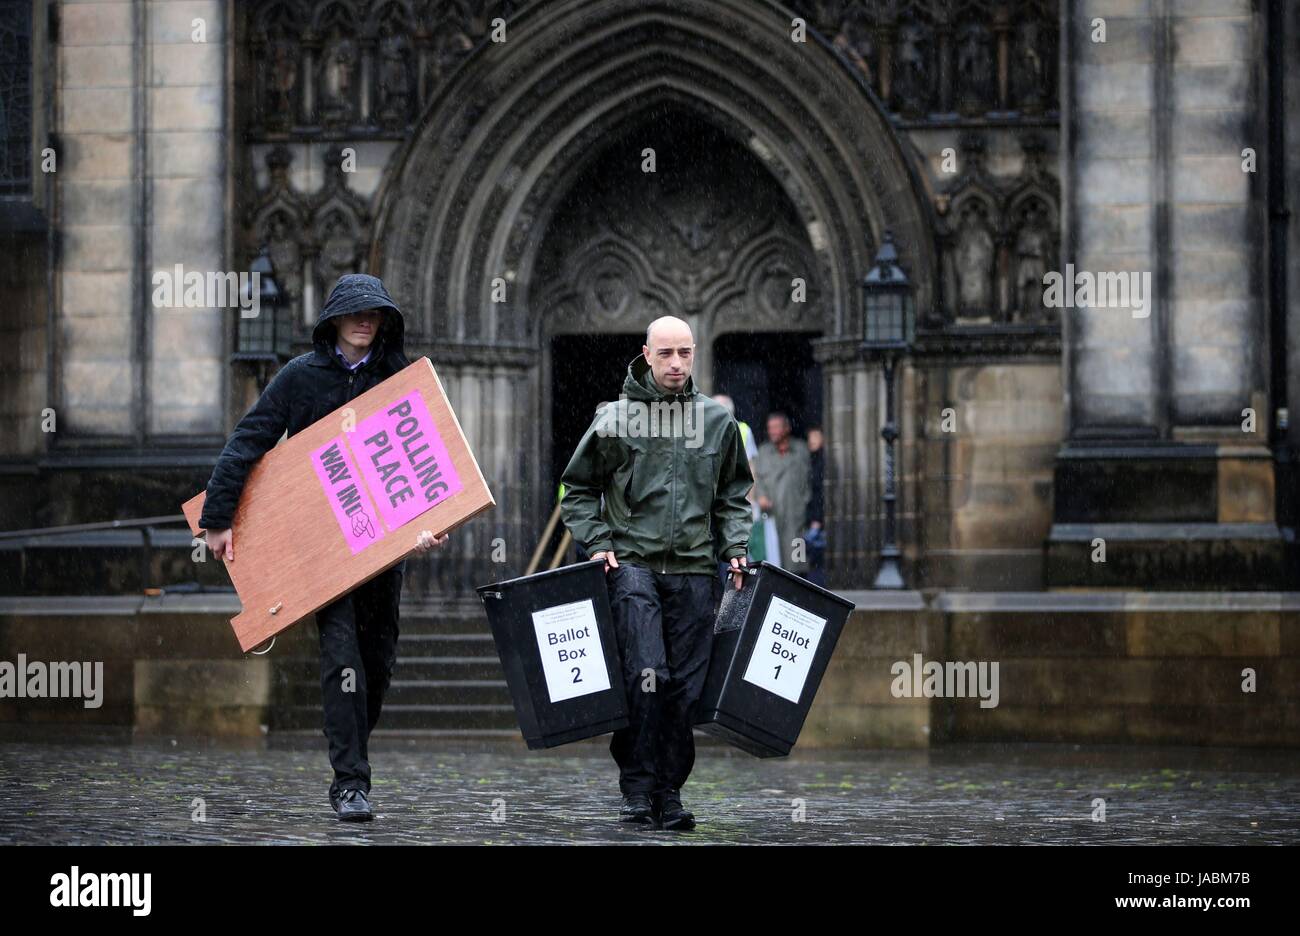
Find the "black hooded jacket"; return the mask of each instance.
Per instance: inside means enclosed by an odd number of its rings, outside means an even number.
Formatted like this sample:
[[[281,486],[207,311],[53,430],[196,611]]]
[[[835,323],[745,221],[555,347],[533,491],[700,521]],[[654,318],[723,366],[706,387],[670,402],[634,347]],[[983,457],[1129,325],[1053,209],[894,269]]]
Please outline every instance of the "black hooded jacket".
[[[339,279],[322,309],[312,335],[314,350],[291,360],[278,371],[248,413],[239,422],[217,460],[208,486],[199,525],[203,530],[230,528],[247,476],[258,459],[278,443],[283,434],[294,435],[410,364],[404,352],[404,319],[379,278],[363,274],[346,274]],[[331,318],[376,307],[386,311],[369,359],[354,372],[344,368],[335,351],[336,329]]]

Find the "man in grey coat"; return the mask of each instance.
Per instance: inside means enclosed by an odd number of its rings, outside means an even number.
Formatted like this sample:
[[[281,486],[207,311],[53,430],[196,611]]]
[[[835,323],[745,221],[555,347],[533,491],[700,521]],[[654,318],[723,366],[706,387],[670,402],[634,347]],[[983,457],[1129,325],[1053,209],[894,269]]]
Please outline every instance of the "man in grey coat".
[[[781,567],[796,574],[806,575],[809,567],[802,542],[808,505],[811,497],[811,458],[806,442],[792,436],[790,419],[783,412],[772,412],[767,419],[768,441],[762,444],[755,459],[756,491],[760,508],[774,519],[777,531]]]

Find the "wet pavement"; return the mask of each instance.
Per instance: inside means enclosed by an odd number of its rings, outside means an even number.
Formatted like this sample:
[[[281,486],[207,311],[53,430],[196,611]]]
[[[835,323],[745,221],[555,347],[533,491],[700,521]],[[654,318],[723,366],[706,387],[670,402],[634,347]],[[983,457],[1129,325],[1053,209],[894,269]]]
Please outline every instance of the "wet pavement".
[[[602,744],[588,743],[533,753],[516,744],[372,741],[376,822],[348,826],[335,820],[325,795],[330,777],[324,745],[227,748],[181,740],[173,743],[36,744],[0,742],[0,788],[8,805],[0,813],[0,844],[233,843],[557,843],[1174,844],[1300,844],[1300,751],[1112,747],[965,745],[920,752],[798,751],[785,759],[759,760],[721,746],[702,747],[683,799],[700,821],[692,833],[673,833],[619,824],[616,772]]]

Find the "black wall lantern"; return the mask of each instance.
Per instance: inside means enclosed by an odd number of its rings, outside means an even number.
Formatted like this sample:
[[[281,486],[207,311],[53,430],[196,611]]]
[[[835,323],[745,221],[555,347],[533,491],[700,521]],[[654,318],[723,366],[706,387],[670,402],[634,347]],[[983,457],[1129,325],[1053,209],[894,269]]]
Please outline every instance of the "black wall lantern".
[[[886,395],[885,423],[880,432],[884,445],[885,483],[883,499],[885,511],[880,565],[872,587],[879,589],[902,589],[906,586],[902,576],[897,536],[895,462],[894,447],[899,434],[894,414],[894,373],[897,359],[909,350],[915,338],[915,307],[912,283],[898,262],[898,255],[891,232],[886,231],[872,268],[863,281],[864,305],[862,355],[883,358]]]
[[[290,309],[275,278],[273,265],[267,247],[263,246],[248,269],[250,274],[257,274],[258,310],[254,316],[244,311],[252,305],[251,291],[255,288],[251,275],[242,296],[238,321],[235,360],[281,363],[291,358],[292,326],[288,319]]]

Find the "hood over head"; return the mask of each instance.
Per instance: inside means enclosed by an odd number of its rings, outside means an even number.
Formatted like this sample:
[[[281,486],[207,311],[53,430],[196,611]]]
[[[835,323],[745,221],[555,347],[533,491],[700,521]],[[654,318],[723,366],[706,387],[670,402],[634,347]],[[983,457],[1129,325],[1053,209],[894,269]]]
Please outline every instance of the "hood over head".
[[[368,274],[351,273],[342,275],[331,291],[322,309],[312,334],[313,344],[318,356],[323,356],[327,362],[334,360],[337,327],[329,321],[339,316],[371,309],[383,309],[384,315],[374,347],[380,357],[389,357],[396,371],[410,364],[404,352],[404,317],[380,279]]]

